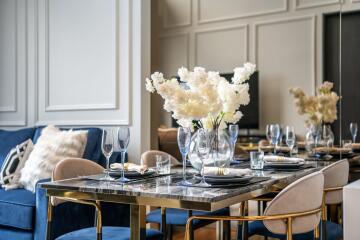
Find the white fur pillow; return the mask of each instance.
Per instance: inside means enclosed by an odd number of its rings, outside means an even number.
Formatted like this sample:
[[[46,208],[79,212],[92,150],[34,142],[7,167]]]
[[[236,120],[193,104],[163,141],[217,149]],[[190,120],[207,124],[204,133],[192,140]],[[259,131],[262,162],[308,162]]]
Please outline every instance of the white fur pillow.
[[[53,170],[58,162],[69,157],[79,158],[83,156],[87,141],[87,131],[62,131],[53,126],[48,126],[43,129],[41,134],[21,172],[20,183],[28,190],[35,192],[36,183],[41,179],[50,178]]]

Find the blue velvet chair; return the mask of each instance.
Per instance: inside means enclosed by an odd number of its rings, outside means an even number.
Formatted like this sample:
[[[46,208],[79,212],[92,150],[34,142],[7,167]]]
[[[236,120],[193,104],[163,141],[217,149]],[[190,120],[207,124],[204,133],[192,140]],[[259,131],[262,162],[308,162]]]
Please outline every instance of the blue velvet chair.
[[[22,240],[45,240],[48,199],[45,190],[37,187],[35,193],[23,189],[7,190],[0,189],[0,240],[7,240],[11,239]],[[54,208],[54,227],[52,233],[53,238],[75,230],[94,226],[94,212],[92,207],[71,203],[64,203]],[[0,130],[0,164],[2,164],[7,154],[12,148],[28,139],[32,139],[35,144],[40,135],[43,127],[35,127],[33,128],[27,128],[14,131]],[[129,205],[102,204],[104,225],[121,226],[129,226],[128,220],[130,216]],[[88,135],[87,145],[83,157],[91,160],[105,167],[105,160],[101,152],[101,130],[97,128],[86,128]],[[51,179],[46,179],[39,182],[49,181]],[[69,217],[74,215],[79,217]]]

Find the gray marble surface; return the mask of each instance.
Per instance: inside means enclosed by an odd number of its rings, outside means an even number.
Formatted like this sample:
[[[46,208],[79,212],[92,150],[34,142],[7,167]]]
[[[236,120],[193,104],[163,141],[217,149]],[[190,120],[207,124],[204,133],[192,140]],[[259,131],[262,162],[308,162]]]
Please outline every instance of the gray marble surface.
[[[137,196],[154,198],[159,199],[174,199],[187,201],[206,202],[216,202],[239,195],[251,192],[260,189],[266,188],[276,184],[288,184],[305,175],[319,170],[333,162],[322,161],[310,161],[305,163],[307,167],[297,170],[275,170],[271,169],[262,171],[260,170],[253,170],[251,174],[257,179],[262,178],[267,180],[246,185],[240,185],[229,188],[210,188],[190,187],[182,186],[178,184],[181,179],[181,174],[179,174],[179,169],[171,169],[174,173],[168,176],[163,176],[145,179],[124,184],[115,181],[113,182],[94,180],[93,177],[81,177],[74,179],[42,183],[41,187],[51,190],[59,190],[91,193],[112,194],[130,196]],[[246,163],[233,166],[239,168],[244,168],[248,167]],[[194,169],[188,168],[188,172],[190,175],[194,173]]]

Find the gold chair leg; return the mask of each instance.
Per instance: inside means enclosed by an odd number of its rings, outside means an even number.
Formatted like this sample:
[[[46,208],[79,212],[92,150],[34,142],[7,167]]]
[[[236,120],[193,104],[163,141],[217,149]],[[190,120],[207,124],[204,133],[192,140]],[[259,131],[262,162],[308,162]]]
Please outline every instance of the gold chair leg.
[[[46,238],[48,240],[50,240],[51,239],[52,223],[53,209],[51,201],[51,197],[50,196],[48,202],[47,221]]]
[[[101,205],[99,201],[96,201],[96,228],[97,236],[97,240],[102,240],[102,220]]]
[[[319,226],[320,224],[319,222],[319,225],[315,228],[314,233],[314,237],[315,239],[319,239],[320,237],[320,231],[319,227],[321,226]]]
[[[288,218],[287,221],[287,240],[291,240],[293,239],[292,236],[292,218]]]

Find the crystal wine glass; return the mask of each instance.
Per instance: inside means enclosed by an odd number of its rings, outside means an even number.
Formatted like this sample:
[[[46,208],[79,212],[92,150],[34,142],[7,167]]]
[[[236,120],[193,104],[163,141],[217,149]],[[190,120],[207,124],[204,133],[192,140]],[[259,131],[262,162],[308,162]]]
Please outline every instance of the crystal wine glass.
[[[353,143],[356,143],[356,139],[358,128],[357,123],[352,122],[351,124],[350,122],[350,130],[352,137]]]
[[[180,152],[182,156],[183,168],[183,179],[181,182],[182,185],[192,185],[192,183],[187,180],[186,177],[186,159],[187,155],[189,152],[191,140],[191,132],[190,128],[184,127],[179,127],[178,130],[177,137],[178,145]]]
[[[121,155],[121,161],[122,165],[121,178],[118,180],[123,183],[131,181],[129,179],[125,177],[125,168],[124,166],[125,162],[125,158],[126,154],[130,139],[130,131],[129,127],[125,126],[121,126],[123,127],[119,127],[117,132],[119,148]]]
[[[235,150],[237,140],[239,131],[239,129],[238,125],[232,124],[230,125],[229,126],[229,131],[230,139],[233,145],[232,160],[234,160]]]
[[[199,129],[197,133],[197,137],[196,142],[197,140],[197,154],[198,156],[201,161],[201,178],[202,176],[201,182],[197,185],[204,187],[210,186],[210,184],[206,183],[205,178],[204,171],[205,163],[205,159],[209,156],[210,148],[210,143],[209,134],[203,129]]]
[[[271,141],[274,146],[274,155],[276,155],[276,150],[278,142],[280,135],[280,128],[279,124],[271,124],[270,127],[270,131]]]
[[[111,130],[107,130],[103,129],[102,136],[101,148],[102,152],[106,159],[106,173],[102,180],[113,180],[113,178],[109,176],[110,164],[110,159],[114,149],[114,138],[113,133]]]
[[[266,126],[266,137],[269,144],[270,146],[271,142],[271,135],[270,126],[272,125],[268,124]]]
[[[295,127],[290,126],[287,126],[286,129],[286,133],[285,131],[286,137],[285,135],[286,139],[286,143],[287,145],[290,149],[290,157],[292,157],[292,154],[296,139],[294,128]]]

